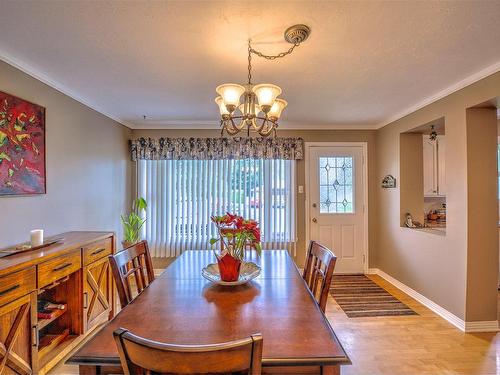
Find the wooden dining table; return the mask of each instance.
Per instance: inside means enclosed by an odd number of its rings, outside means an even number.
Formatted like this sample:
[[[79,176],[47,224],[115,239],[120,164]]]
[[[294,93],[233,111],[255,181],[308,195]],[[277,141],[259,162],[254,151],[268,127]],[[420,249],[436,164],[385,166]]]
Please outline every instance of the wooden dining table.
[[[319,308],[287,250],[264,250],[260,258],[253,251],[249,257],[262,268],[261,274],[249,283],[238,286],[221,286],[213,284],[201,276],[202,267],[217,260],[211,251],[194,250],[185,252],[175,261],[148,287],[131,303],[124,308],[93,337],[82,346],[66,363],[79,365],[80,374],[97,374],[116,373],[120,371],[120,363],[112,332],[121,327],[147,339],[176,344],[204,344],[219,343],[242,338],[258,333],[263,334],[263,373],[285,374],[340,374],[340,366],[350,364],[350,360],[326,318]]]

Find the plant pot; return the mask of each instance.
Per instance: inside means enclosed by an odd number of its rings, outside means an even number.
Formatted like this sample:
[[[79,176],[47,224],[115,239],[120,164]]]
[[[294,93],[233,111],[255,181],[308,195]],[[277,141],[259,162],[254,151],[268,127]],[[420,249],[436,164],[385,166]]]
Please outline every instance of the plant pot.
[[[239,277],[241,265],[241,261],[235,258],[228,253],[221,257],[217,257],[218,264],[220,276],[222,281],[231,282],[238,281]]]
[[[133,242],[122,240],[124,241],[121,241],[122,244],[122,248],[125,249],[130,247],[132,246],[137,242]]]

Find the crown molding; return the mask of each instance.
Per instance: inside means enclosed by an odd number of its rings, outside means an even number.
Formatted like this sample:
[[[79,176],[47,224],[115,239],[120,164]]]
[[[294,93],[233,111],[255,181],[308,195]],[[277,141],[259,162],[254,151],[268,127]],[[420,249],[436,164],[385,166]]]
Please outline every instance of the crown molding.
[[[0,60],[1,60],[69,97],[103,115],[133,130],[164,129],[190,129],[194,130],[207,129],[220,129],[220,125],[218,119],[210,120],[180,120],[162,119],[140,120],[126,120],[110,113],[101,107],[93,103],[88,99],[76,93],[60,82],[49,77],[41,71],[26,63],[25,63],[0,49]],[[284,121],[280,123],[280,130],[374,130],[379,127],[375,124],[352,125],[346,124],[333,124],[321,123],[304,125],[304,123],[290,122]]]
[[[132,129],[142,130],[155,129],[194,129],[198,130],[203,129],[215,129],[220,130],[220,125],[218,120],[198,120],[194,121],[184,120],[154,119],[148,120],[127,120]],[[286,131],[287,130],[373,130],[377,129],[377,125],[373,124],[351,125],[347,124],[303,123],[282,121],[279,125],[278,130]]]
[[[221,129],[217,120],[201,120],[197,121],[160,119],[154,120],[125,120],[111,113],[70,89],[60,82],[49,77],[44,73],[30,65],[16,58],[0,49],[0,60],[1,60],[84,105],[109,118],[131,129]],[[500,61],[456,83],[421,101],[399,113],[378,124],[332,124],[324,123],[308,124],[293,122],[282,122],[279,129],[286,130],[377,130],[461,89],[499,71],[500,71]],[[500,119],[500,108],[498,115]]]
[[[0,50],[0,60],[18,69],[28,75],[38,80],[52,88],[58,91],[80,103],[101,114],[119,123],[124,126],[132,129],[133,124],[130,123],[108,112],[102,108],[96,105],[86,98],[77,94],[60,82],[53,79],[32,66],[23,62],[7,53],[3,50]]]
[[[479,71],[469,76],[435,94],[430,96],[410,107],[380,123],[375,129],[379,129],[412,113],[447,96],[489,76],[500,71],[500,61]]]
[[[144,120],[127,120],[127,122],[131,124],[131,128],[135,130],[163,129],[194,129],[198,130],[203,129],[220,129],[219,125],[217,120],[191,120],[178,120],[156,119],[148,119]]]

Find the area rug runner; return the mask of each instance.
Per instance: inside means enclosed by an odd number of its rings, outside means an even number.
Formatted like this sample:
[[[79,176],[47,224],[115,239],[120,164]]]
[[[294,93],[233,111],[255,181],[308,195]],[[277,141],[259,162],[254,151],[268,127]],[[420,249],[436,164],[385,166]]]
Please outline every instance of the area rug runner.
[[[330,290],[332,296],[349,318],[360,317],[390,316],[407,315],[418,315],[418,314],[374,282],[365,275],[334,275]]]

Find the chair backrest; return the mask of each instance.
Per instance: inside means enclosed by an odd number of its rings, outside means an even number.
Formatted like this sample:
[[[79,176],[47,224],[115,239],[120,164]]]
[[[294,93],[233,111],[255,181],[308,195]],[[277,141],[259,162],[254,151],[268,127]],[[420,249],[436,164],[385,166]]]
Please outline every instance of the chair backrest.
[[[154,279],[154,272],[148,246],[147,241],[143,240],[115,254],[108,257],[110,264],[114,280],[118,291],[121,307],[123,308],[131,302],[135,298],[132,289],[130,278],[133,277],[138,296]],[[146,268],[146,276],[143,269]]]
[[[121,328],[113,333],[118,350],[122,367],[126,375],[133,374],[224,374],[237,372],[242,374],[261,375],[262,346],[263,342],[262,334],[255,334],[248,338],[219,344],[203,345],[179,345],[156,342],[135,335],[125,329]]]
[[[336,261],[337,258],[332,251],[315,241],[311,241],[309,245],[303,276],[311,292],[315,298],[321,310],[325,313],[326,304]]]

